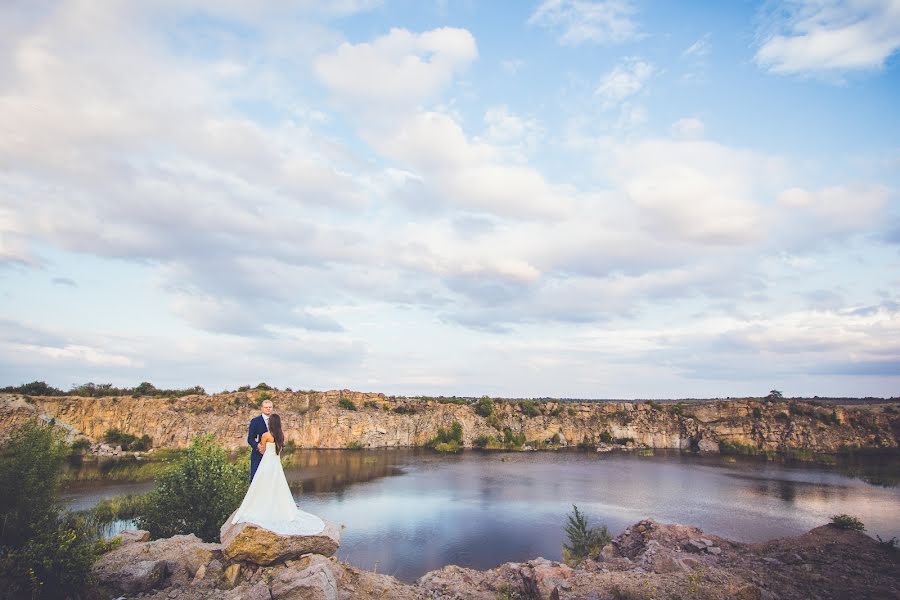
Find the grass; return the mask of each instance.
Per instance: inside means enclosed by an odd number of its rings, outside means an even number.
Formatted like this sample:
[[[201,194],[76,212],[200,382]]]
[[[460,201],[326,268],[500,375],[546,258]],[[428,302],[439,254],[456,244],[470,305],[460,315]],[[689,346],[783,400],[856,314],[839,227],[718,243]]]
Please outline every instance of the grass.
[[[835,515],[831,517],[831,524],[839,529],[859,531],[865,531],[865,527],[861,520],[856,517],[846,514],[841,514],[839,515]]]

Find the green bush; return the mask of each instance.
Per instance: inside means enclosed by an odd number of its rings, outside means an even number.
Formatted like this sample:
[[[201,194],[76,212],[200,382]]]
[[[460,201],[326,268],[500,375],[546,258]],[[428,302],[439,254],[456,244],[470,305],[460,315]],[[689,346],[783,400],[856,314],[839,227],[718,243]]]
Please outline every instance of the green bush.
[[[511,428],[507,427],[503,430],[504,437],[503,444],[509,448],[521,448],[526,443],[526,436],[522,432],[513,434]]]
[[[491,416],[494,412],[494,404],[492,399],[488,396],[484,396],[479,399],[475,406],[475,411],[478,415],[486,418]]]
[[[89,440],[85,438],[79,438],[72,443],[71,448],[71,452],[76,454],[80,454],[89,451],[91,447],[91,444]]]
[[[831,524],[838,528],[848,530],[865,531],[865,526],[859,519],[853,516],[845,514],[841,514],[839,515],[835,515],[831,517]]]
[[[403,405],[399,405],[393,409],[393,412],[400,414],[416,414],[416,410],[414,407],[410,406]]]
[[[613,438],[610,432],[605,430],[599,435],[599,442],[607,444],[613,444]]]
[[[339,406],[344,409],[356,412],[357,408],[353,401],[345,397],[341,397],[338,402]]]
[[[29,423],[14,432],[0,449],[0,522],[3,526],[0,530],[0,596],[9,598],[30,597],[34,599],[80,598],[90,594],[92,583],[90,566],[104,547],[82,519],[62,511],[59,506],[58,493],[64,458],[68,453],[68,448],[59,432],[50,427]]]
[[[354,440],[347,443],[346,449],[353,450],[362,450],[364,447],[362,443],[358,441]]]
[[[139,438],[135,435],[124,433],[114,427],[106,431],[104,435],[104,441],[109,444],[119,446],[126,451],[144,451],[149,450],[152,445],[152,439],[146,434]]]
[[[485,448],[491,444],[494,440],[493,436],[486,435],[482,435],[475,438],[473,442],[473,445],[478,448]]]
[[[457,451],[462,447],[463,431],[462,425],[459,422],[454,420],[449,429],[445,429],[439,426],[436,436],[429,441],[426,445],[440,451]]]
[[[568,521],[564,528],[569,544],[563,543],[563,554],[564,562],[573,566],[589,557],[596,557],[605,545],[611,542],[611,537],[605,525],[598,528],[589,528],[586,517],[578,510],[577,506],[573,505],[574,513],[567,515]]]
[[[592,439],[588,436],[586,434],[578,445],[578,448],[584,450],[592,450],[596,449],[596,446]]]
[[[193,533],[208,542],[218,542],[220,525],[239,506],[248,486],[247,478],[248,474],[240,465],[230,464],[226,451],[215,443],[212,435],[197,436],[178,462],[157,477],[157,489],[149,494],[145,512],[137,520],[139,528],[148,530],[154,538]]]
[[[557,432],[558,433],[554,433],[550,440],[551,443],[555,445],[559,445],[561,441],[561,437],[559,433]]]
[[[530,400],[524,400],[519,403],[520,408],[525,415],[529,417],[536,417],[542,414],[537,402]]]

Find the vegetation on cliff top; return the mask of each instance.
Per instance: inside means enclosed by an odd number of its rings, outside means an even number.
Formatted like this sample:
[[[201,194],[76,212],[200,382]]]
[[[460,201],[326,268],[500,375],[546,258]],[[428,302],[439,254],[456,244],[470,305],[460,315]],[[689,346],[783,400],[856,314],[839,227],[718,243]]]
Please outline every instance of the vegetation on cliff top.
[[[180,397],[190,395],[205,395],[206,393],[203,387],[199,386],[183,389],[160,389],[148,382],[144,382],[132,388],[118,388],[109,383],[97,384],[90,382],[72,386],[68,392],[51,386],[42,381],[35,381],[30,383],[17,386],[8,386],[0,389],[1,393],[15,393],[34,396],[66,396],[99,397],[128,396],[139,397],[143,396],[152,397]]]

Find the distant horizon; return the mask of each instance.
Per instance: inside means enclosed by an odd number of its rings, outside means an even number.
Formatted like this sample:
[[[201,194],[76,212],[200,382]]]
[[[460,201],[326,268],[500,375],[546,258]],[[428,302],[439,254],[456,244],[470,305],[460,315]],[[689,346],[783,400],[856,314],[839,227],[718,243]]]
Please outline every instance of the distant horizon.
[[[638,0],[533,0],[525,2],[350,0],[339,2],[98,2],[51,0],[0,5],[0,381],[133,381],[155,372],[167,388],[193,381],[233,388],[261,373],[279,384],[298,380],[320,389],[337,380],[354,389],[518,397],[715,397],[723,390],[748,398],[774,386],[804,397],[892,397],[900,388],[900,8],[895,0],[709,3]]]
[[[392,394],[376,390],[368,390],[343,387],[330,387],[321,389],[295,388],[291,386],[277,387],[263,382],[253,386],[248,384],[234,389],[225,388],[218,391],[211,391],[204,386],[189,386],[177,388],[156,388],[160,390],[187,391],[197,387],[202,387],[206,395],[214,395],[257,391],[262,392],[270,390],[294,393],[319,393],[337,391],[347,391],[366,394],[380,394],[390,397],[419,398],[447,398],[476,399],[487,396],[493,399],[516,400],[547,400],[599,402],[631,402],[652,401],[669,402],[685,401],[766,399],[769,395],[724,396],[652,397],[584,397],[558,396],[510,396],[481,394],[477,395],[449,394]],[[779,400],[900,400],[900,396],[802,396],[782,395]],[[100,386],[108,383],[88,382],[71,386],[69,391],[62,387],[50,385],[41,379],[17,385],[0,386],[0,393],[10,393],[3,391],[12,388],[20,388],[31,384],[42,383],[61,391],[66,395],[78,386],[92,384]],[[133,386],[112,386],[116,389],[125,391],[137,388],[140,384]],[[263,388],[257,387],[264,384],[268,387]]]

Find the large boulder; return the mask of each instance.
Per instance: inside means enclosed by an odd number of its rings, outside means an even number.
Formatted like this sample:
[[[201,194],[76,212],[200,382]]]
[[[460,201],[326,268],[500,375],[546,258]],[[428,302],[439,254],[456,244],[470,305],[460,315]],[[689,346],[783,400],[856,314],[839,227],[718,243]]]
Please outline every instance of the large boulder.
[[[126,593],[133,593],[139,589],[143,591],[175,583],[186,584],[191,582],[201,567],[222,556],[220,544],[205,543],[199,538],[192,534],[145,542],[131,542],[117,548],[101,557],[92,568],[102,586],[111,590]],[[143,564],[143,568],[135,570],[133,566]],[[133,571],[132,575],[122,576]]]
[[[324,556],[332,556],[340,546],[340,533],[338,527],[326,521],[324,531],[313,535],[282,535],[255,524],[244,522],[232,525],[233,512],[220,529],[220,536],[224,557],[231,561],[245,561],[260,565],[269,565],[297,558],[305,554],[316,554]]]

